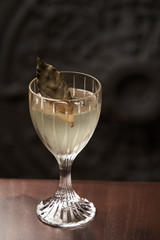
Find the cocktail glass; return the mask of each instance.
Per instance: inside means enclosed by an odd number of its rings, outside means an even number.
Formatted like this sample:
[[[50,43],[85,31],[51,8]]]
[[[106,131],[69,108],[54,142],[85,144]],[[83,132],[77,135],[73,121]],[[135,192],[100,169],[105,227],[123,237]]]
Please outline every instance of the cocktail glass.
[[[58,163],[60,171],[60,179],[58,188],[54,196],[46,200],[40,202],[37,207],[37,215],[41,221],[53,226],[57,226],[67,228],[73,228],[84,224],[90,221],[94,218],[96,211],[95,205],[86,199],[81,197],[72,189],[71,174],[71,169],[73,161],[79,152],[85,147],[92,135],[97,125],[101,109],[101,84],[97,79],[87,74],[75,72],[64,71],[60,73],[62,77],[66,82],[72,95],[72,100],[65,101],[57,99],[45,98],[39,92],[36,78],[31,81],[29,85],[29,106],[31,118],[36,131],[43,143],[54,156]]]

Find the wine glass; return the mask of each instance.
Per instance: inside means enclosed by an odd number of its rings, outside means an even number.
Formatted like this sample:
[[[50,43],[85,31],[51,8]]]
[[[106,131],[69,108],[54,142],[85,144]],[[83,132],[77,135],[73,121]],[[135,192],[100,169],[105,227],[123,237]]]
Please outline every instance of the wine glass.
[[[73,161],[79,152],[85,147],[92,135],[96,127],[100,115],[101,107],[101,84],[97,79],[89,75],[82,73],[66,71],[61,72],[61,76],[66,82],[71,93],[72,99],[65,101],[57,99],[47,98],[43,97],[39,92],[37,78],[32,80],[29,85],[29,106],[31,118],[36,131],[43,143],[54,156],[59,164],[60,174],[59,186],[54,196],[46,200],[40,202],[37,207],[37,215],[41,221],[53,226],[57,226],[67,228],[73,228],[84,224],[90,221],[95,217],[96,209],[93,204],[86,199],[79,197],[72,187],[71,176],[71,169]]]

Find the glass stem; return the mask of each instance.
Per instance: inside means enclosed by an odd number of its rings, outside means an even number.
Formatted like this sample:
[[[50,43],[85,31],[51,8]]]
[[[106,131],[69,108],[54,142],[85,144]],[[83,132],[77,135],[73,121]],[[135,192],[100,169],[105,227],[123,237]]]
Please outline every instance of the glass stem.
[[[65,167],[60,167],[60,175],[59,188],[66,189],[68,188],[72,188],[71,173],[71,166],[67,166]]]

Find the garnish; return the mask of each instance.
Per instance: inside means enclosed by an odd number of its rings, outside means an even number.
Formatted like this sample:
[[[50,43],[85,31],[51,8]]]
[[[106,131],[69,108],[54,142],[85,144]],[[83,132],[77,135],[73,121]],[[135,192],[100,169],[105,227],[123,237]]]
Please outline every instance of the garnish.
[[[71,122],[72,126],[74,126],[74,121],[72,113],[73,113],[73,102],[69,101],[70,100],[72,99],[71,94],[67,85],[67,84],[62,77],[60,72],[53,66],[44,62],[38,56],[37,58],[37,63],[36,76],[38,80],[38,86],[40,94],[44,97],[49,98],[57,99],[61,100],[68,101],[68,113],[67,116],[63,116],[63,119],[69,122]],[[59,104],[57,105],[58,109],[57,110],[62,113],[65,113],[66,111],[66,104]]]
[[[65,81],[62,78],[60,73],[55,67],[44,62],[38,57],[37,58],[37,69],[36,74],[38,81],[38,85],[41,95],[45,97],[64,100],[69,100],[71,99],[71,95],[67,85]]]

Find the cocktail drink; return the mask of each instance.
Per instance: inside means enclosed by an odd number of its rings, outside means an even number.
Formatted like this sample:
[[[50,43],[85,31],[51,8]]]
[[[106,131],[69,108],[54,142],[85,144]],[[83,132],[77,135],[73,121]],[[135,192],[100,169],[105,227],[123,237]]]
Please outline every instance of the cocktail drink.
[[[55,99],[42,96],[39,91],[37,78],[32,80],[29,86],[29,107],[32,121],[36,131],[43,143],[54,156],[58,163],[60,171],[60,177],[59,186],[54,196],[46,200],[40,202],[37,207],[37,215],[45,223],[55,226],[73,228],[84,224],[90,221],[94,218],[96,210],[93,204],[86,199],[78,196],[76,192],[72,189],[71,172],[72,163],[79,152],[85,147],[92,135],[96,127],[100,115],[101,105],[101,86],[98,80],[90,75],[74,72],[61,72],[61,76],[66,82],[72,98],[68,100]]]

